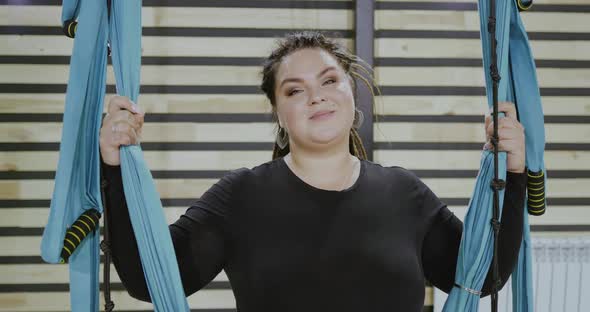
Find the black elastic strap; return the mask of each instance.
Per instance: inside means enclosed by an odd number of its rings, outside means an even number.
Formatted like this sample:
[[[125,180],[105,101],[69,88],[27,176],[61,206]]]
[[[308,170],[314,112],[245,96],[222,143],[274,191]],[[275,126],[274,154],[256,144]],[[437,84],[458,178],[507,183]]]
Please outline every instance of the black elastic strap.
[[[105,256],[103,267],[103,277],[105,305],[105,312],[109,312],[113,311],[115,304],[111,299],[110,284],[110,270],[111,258],[110,241],[110,237],[108,226],[108,211],[106,197],[106,188],[108,185],[107,181],[104,179],[103,175],[102,164],[101,166],[101,195],[103,206],[103,212],[104,218],[103,225],[104,229],[103,240],[100,244],[100,247],[103,252]]]
[[[496,21],[496,5],[495,0],[490,0],[490,11],[488,21],[488,31],[490,36],[491,50],[491,54],[490,75],[492,80],[493,90],[493,119],[494,129],[492,138],[492,142],[494,158],[494,178],[491,185],[494,192],[493,201],[493,215],[491,221],[494,239],[493,244],[492,273],[492,277],[493,283],[491,291],[491,306],[492,312],[497,312],[498,308],[498,289],[500,284],[498,264],[498,234],[500,226],[499,211],[499,191],[504,188],[505,182],[499,179],[498,164],[498,144],[499,140],[498,133],[498,83],[501,77],[498,71],[497,62],[497,58]]]

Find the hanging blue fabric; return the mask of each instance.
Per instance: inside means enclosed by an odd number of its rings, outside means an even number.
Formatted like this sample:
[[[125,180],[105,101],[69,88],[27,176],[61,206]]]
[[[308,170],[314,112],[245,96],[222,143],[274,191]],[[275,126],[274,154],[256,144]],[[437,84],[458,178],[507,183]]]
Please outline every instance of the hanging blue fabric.
[[[139,145],[123,146],[120,150],[121,167],[125,196],[138,246],[141,260],[150,295],[156,311],[189,311],[169,230],[158,193],[151,174],[144,160],[142,151]],[[118,94],[128,97],[136,103],[139,94],[140,82],[141,52],[141,1],[117,0],[112,3],[110,35],[112,46],[112,58],[115,74]]]
[[[87,311],[94,312],[99,311],[99,245],[98,220],[103,211],[99,182],[100,178],[99,136],[106,84],[107,52],[107,41],[110,37],[112,45],[112,57],[118,93],[136,102],[139,94],[141,57],[141,0],[112,0],[110,20],[106,1],[91,1],[63,0],[62,19],[65,34],[75,39],[70,64],[70,75],[68,83],[59,158],[48,221],[43,233],[40,256],[48,263],[69,263],[71,310],[75,312]],[[183,288],[169,231],[158,194],[151,175],[144,162],[141,148],[137,145],[121,147],[121,163],[125,194],[151,298],[156,311],[189,311]]]
[[[520,120],[526,130],[526,166],[528,170],[528,199],[524,209],[534,215],[543,214],[546,206],[545,193],[546,174],[544,164],[544,148],[545,144],[544,121],[536,70],[527,35],[518,11],[530,7],[533,1],[505,0],[496,0],[495,36],[497,40],[497,66],[501,78],[498,87],[498,101],[515,102]],[[473,312],[478,310],[480,292],[491,263],[493,242],[492,229],[490,222],[493,191],[490,185],[493,178],[493,151],[483,151],[482,156],[481,167],[464,222],[464,229],[460,248],[455,281],[456,286],[451,290],[443,311],[466,311]],[[513,292],[513,312],[533,312],[532,291],[530,227],[527,213],[524,213],[524,232],[518,262],[512,274]],[[483,57],[488,106],[493,107],[491,70],[492,58],[490,48],[491,44],[488,32],[488,25],[490,13],[489,0],[478,0]],[[501,180],[506,177],[506,153],[500,152],[498,167]],[[500,191],[500,208],[502,208],[504,191]]]

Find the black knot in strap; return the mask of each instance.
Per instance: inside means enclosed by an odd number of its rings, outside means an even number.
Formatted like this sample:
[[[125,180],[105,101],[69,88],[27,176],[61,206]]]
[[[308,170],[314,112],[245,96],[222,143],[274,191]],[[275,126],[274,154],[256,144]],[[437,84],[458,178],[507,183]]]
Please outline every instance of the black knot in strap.
[[[506,183],[504,180],[500,179],[493,179],[491,183],[491,186],[493,190],[495,190],[499,191],[504,189],[506,184]]]
[[[491,65],[490,66],[490,74],[493,81],[497,83],[498,82],[500,81],[501,77],[499,74],[498,69],[496,64],[495,63]]]

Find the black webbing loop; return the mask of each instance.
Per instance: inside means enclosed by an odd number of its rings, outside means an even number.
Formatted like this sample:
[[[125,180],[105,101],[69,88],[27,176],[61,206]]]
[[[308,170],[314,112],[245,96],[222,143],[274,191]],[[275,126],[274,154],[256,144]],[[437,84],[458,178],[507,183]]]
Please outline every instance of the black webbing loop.
[[[491,52],[490,76],[492,80],[493,121],[494,127],[491,142],[493,147],[494,165],[494,178],[491,185],[493,189],[493,215],[491,220],[493,231],[493,255],[491,267],[492,271],[492,277],[493,283],[491,293],[491,308],[492,312],[498,312],[498,290],[501,283],[499,278],[498,259],[498,233],[500,228],[499,213],[499,190],[503,189],[505,185],[504,181],[499,179],[498,164],[498,111],[498,83],[501,78],[498,71],[497,60],[497,56],[496,23],[496,4],[495,0],[489,0],[490,4],[490,10],[488,20],[488,30],[490,38]]]
[[[110,268],[111,258],[110,241],[110,237],[108,226],[108,219],[106,199],[106,187],[108,186],[108,182],[104,179],[103,175],[102,164],[101,166],[100,174],[101,178],[101,197],[103,205],[103,212],[104,218],[103,225],[104,229],[103,240],[100,244],[100,247],[103,252],[105,256],[103,267],[103,276],[105,307],[105,312],[109,312],[113,311],[115,304],[111,299],[110,284]]]

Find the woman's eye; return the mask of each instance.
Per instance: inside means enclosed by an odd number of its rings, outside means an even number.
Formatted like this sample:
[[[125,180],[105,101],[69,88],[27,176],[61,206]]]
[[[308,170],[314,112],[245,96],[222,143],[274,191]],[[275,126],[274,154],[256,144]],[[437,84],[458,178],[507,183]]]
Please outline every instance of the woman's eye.
[[[325,81],[324,84],[326,84],[330,82],[330,84],[334,83],[337,81],[334,79],[329,79]]]
[[[293,90],[292,90],[288,92],[288,96],[291,96],[297,92],[295,91],[301,91],[297,89]]]

